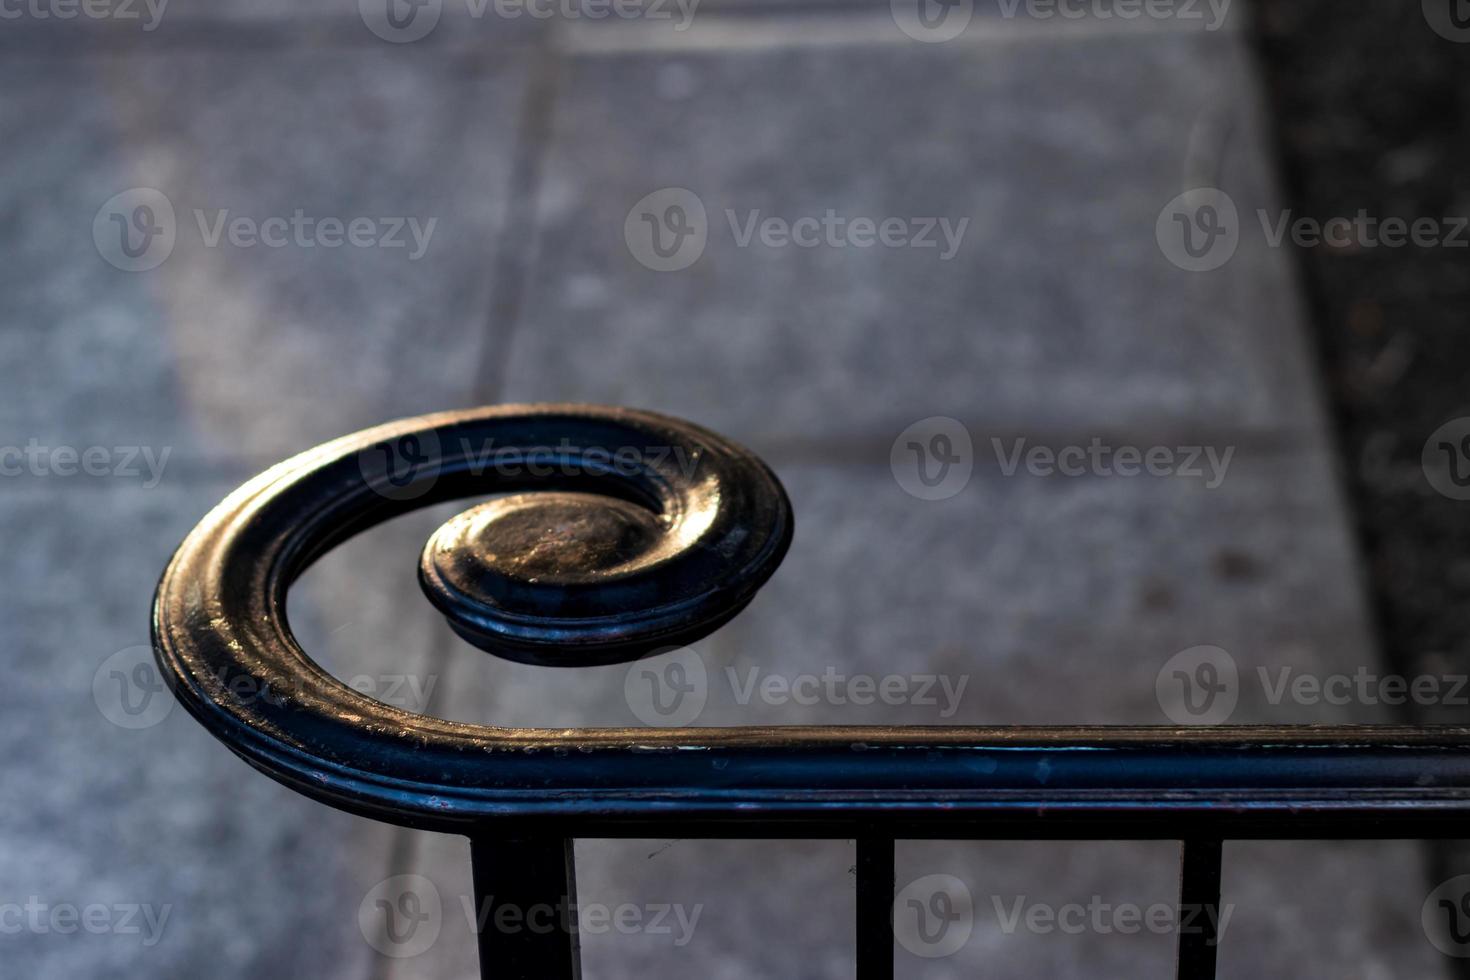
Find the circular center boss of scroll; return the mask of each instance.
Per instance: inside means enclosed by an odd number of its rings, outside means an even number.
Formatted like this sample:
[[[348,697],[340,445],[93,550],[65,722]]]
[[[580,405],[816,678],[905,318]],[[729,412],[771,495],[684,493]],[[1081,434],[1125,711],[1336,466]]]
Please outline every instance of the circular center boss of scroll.
[[[779,563],[791,535],[790,507],[774,475],[751,454],[699,428],[662,419],[661,432],[642,432],[631,468],[593,462],[613,458],[609,437],[627,439],[629,432],[597,432],[598,440],[559,449],[556,466],[536,447],[512,447],[507,458],[540,460],[556,473],[543,489],[523,482],[514,492],[473,507],[450,519],[431,536],[422,553],[418,574],[425,593],[463,638],[495,655],[523,662],[570,667],[632,660],[662,647],[689,642],[717,627],[742,609]]]
[[[519,607],[523,612],[602,614],[618,612],[607,586],[634,580],[659,560],[658,548],[665,530],[663,521],[649,509],[620,499],[587,493],[545,492],[513,495],[471,508],[448,521],[430,539],[422,557],[424,580],[466,602],[483,596],[508,610]]]

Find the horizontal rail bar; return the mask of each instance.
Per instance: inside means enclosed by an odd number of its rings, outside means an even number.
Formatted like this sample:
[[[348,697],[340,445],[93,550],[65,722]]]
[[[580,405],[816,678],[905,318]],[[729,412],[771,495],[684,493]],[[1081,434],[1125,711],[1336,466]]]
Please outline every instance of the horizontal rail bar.
[[[468,758],[461,758],[458,784],[389,780],[363,767],[314,765],[309,781],[293,776],[301,765],[279,741],[238,733],[231,740],[251,762],[302,792],[341,808],[414,827],[468,833],[478,825],[524,826],[571,836],[637,836],[678,826],[683,834],[721,836],[847,836],[878,826],[898,837],[1001,838],[1008,837],[1167,838],[1190,834],[1224,837],[1460,837],[1470,809],[1470,730],[1459,728],[1304,727],[1200,729],[1100,728],[840,728],[629,730],[497,730]]]

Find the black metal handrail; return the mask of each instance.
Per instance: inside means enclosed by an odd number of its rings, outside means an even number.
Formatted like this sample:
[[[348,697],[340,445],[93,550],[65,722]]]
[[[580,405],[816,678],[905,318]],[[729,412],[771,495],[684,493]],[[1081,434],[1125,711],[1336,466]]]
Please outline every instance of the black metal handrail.
[[[311,561],[347,537],[408,510],[457,497],[513,492],[450,521],[428,544],[419,571],[426,592],[464,638],[499,656],[560,667],[627,660],[705,635],[742,609],[779,563],[793,534],[789,505],[776,477],[749,452],[698,426],[656,414],[585,406],[501,406],[404,420],[334,441],[274,467],[226,498],[186,539],[162,575],[152,629],[160,666],[178,698],[201,723],[247,761],[305,795],[344,810],[415,828],[466,834],[472,841],[476,893],[504,902],[555,905],[575,894],[571,838],[654,836],[854,838],[857,842],[859,977],[892,978],[893,841],[905,838],[1177,839],[1183,841],[1181,903],[1218,907],[1221,841],[1231,838],[1459,837],[1470,806],[1470,729],[1393,727],[1114,728],[838,727],[583,729],[553,731],[468,725],[405,712],[356,692],[320,669],[295,642],[285,615],[287,589]],[[484,976],[545,979],[578,975],[575,931],[565,925],[548,933],[479,931]],[[1214,976],[1213,915],[1204,929],[1181,932],[1178,977]]]

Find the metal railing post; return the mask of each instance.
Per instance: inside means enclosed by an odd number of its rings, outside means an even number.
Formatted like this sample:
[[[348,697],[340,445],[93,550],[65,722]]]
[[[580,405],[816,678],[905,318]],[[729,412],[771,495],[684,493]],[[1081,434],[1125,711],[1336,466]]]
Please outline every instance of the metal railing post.
[[[581,980],[572,840],[556,838],[518,839],[471,837],[471,844],[477,937],[482,980]]]
[[[1178,980],[1215,980],[1218,949],[1223,841],[1217,839],[1187,839],[1181,845],[1181,882],[1178,925],[1179,931],[1177,969]]]
[[[856,980],[894,980],[894,948],[892,924],[895,878],[895,842],[892,837],[861,836],[856,839]]]

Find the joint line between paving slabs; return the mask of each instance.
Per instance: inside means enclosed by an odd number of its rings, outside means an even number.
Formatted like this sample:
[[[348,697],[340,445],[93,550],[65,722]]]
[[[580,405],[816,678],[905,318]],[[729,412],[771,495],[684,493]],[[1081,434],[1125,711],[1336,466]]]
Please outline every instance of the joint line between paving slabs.
[[[531,67],[517,128],[505,222],[497,238],[492,267],[490,309],[483,336],[475,390],[480,403],[492,403],[503,397],[507,368],[530,280],[537,236],[538,200],[544,163],[550,147],[560,68],[558,49],[552,38],[539,45]]]

